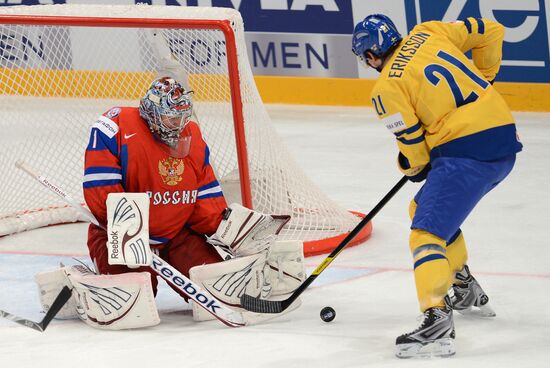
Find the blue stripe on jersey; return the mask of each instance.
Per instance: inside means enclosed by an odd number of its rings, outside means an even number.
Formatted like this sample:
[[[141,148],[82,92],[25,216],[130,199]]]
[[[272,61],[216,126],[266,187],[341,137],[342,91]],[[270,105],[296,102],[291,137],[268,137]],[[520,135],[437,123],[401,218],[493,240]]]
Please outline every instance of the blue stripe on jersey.
[[[168,238],[161,237],[149,236],[150,242],[152,244],[158,244],[165,243],[171,240]]]
[[[414,269],[415,269],[424,263],[435,260],[440,259],[445,259],[447,258],[443,255],[439,254],[431,254],[433,255],[429,255],[420,259],[414,263]]]
[[[423,133],[422,135],[418,137],[413,139],[397,138],[396,139],[402,143],[406,145],[411,145],[416,144],[425,140],[424,135]]]
[[[205,199],[217,197],[221,197],[223,196],[223,192],[221,190],[218,192],[210,193],[198,196],[197,199]]]
[[[480,34],[484,34],[484,24],[482,19],[476,18],[476,19],[478,26],[478,33]]]
[[[121,167],[122,179],[122,185],[125,187],[127,183],[126,178],[127,180],[128,159],[128,146],[124,143],[121,147],[120,158]]]
[[[470,21],[468,20],[470,19],[465,19],[464,22],[465,25],[469,34],[473,33],[472,32],[472,25]]]
[[[112,138],[107,137],[102,131],[97,128],[92,128],[89,143],[87,149],[88,151],[92,151],[109,150],[113,155],[118,156],[118,147],[116,139],[116,135]]]
[[[86,175],[90,174],[109,173],[116,173],[120,174],[121,173],[121,169],[116,167],[90,167],[86,169],[84,174]]]
[[[88,181],[83,183],[83,188],[87,189],[96,187],[107,186],[116,185],[121,184],[121,180],[117,179],[113,179],[109,180],[98,180]]]
[[[408,128],[398,132],[394,133],[396,137],[399,137],[404,134],[411,134],[417,131],[421,128],[421,125],[419,121],[418,123]]]
[[[210,154],[208,146],[207,147],[206,145],[205,150],[204,165],[202,166],[207,167],[205,166],[209,165],[209,158]]]
[[[95,187],[104,186],[116,185],[121,183],[121,169],[116,167],[110,167],[96,166],[85,169],[83,180],[83,188],[91,188]]]
[[[215,180],[211,182],[198,188],[198,190],[199,192],[208,189],[218,186],[219,186],[219,182],[216,180]]]
[[[431,159],[439,157],[457,157],[468,158],[483,161],[490,161],[499,159],[516,153],[522,150],[522,144],[517,140],[515,124],[510,124],[488,129],[466,136],[458,138],[433,148],[430,154]]]
[[[203,199],[223,196],[223,194],[222,189],[217,180],[215,180],[203,186],[201,186],[198,190],[198,194],[197,199]]]

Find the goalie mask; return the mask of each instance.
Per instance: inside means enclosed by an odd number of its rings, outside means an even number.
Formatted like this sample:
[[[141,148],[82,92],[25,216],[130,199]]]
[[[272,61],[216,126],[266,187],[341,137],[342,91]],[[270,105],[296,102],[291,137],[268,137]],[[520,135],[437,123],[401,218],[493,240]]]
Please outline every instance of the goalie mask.
[[[180,157],[188,154],[191,137],[182,137],[182,134],[192,114],[193,105],[191,99],[192,91],[185,91],[181,84],[169,77],[162,77],[154,80],[143,98],[141,99],[139,109],[141,117],[146,121],[151,131],[155,137],[170,147],[171,150],[176,150]]]

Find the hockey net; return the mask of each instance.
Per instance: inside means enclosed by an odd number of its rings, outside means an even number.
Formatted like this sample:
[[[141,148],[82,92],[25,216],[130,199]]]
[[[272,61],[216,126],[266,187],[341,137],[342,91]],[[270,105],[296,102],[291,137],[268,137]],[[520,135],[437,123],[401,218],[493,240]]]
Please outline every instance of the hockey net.
[[[330,251],[361,219],[340,207],[317,188],[297,165],[275,132],[257,90],[247,57],[242,18],[236,10],[223,8],[99,5],[42,5],[22,7],[7,7],[0,9],[0,181],[0,236],[43,226],[78,221],[79,214],[17,169],[14,162],[22,159],[84,204],[82,190],[83,158],[91,126],[100,114],[115,106],[135,106],[160,69],[178,73],[194,92],[195,113],[211,152],[211,162],[229,203],[237,201],[264,213],[291,214],[292,220],[281,232],[282,239],[302,239],[305,244],[305,253],[311,255]],[[356,238],[355,244],[365,240],[370,234],[370,225]]]

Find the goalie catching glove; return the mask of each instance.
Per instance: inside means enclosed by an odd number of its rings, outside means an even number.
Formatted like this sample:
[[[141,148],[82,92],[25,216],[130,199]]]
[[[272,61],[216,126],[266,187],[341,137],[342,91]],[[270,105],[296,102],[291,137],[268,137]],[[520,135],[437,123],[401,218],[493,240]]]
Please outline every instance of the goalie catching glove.
[[[110,193],[107,198],[107,217],[108,221],[107,228],[108,242],[107,240],[108,256],[108,263],[111,265],[126,265],[132,268],[151,265],[152,261],[152,253],[149,244],[149,197],[144,193],[126,193]]]
[[[269,248],[270,244],[274,241],[284,225],[290,220],[290,216],[286,215],[266,215],[246,208],[236,203],[232,203],[225,211],[222,220],[215,233],[210,237],[206,241],[214,246],[223,259],[227,260],[236,257],[240,257],[247,256],[259,253]]]

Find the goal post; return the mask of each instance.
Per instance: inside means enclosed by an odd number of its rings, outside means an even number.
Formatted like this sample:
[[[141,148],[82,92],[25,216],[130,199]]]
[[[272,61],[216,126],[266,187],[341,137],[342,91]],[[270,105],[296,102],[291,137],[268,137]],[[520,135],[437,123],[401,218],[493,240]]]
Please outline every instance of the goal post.
[[[38,5],[0,8],[0,182],[0,236],[47,225],[78,221],[78,213],[28,179],[14,167],[17,160],[24,160],[62,187],[84,205],[82,189],[83,158],[91,126],[100,114],[115,106],[136,106],[150,83],[161,70],[175,72],[194,91],[195,115],[210,149],[210,161],[229,203],[236,202],[265,213],[292,215],[292,219],[281,233],[282,239],[303,239],[307,256],[331,251],[360,220],[360,215],[343,209],[318,189],[298,166],[276,133],[257,90],[247,56],[242,18],[236,10],[226,8],[135,5]],[[364,241],[372,232],[370,225],[357,237],[355,244]]]

